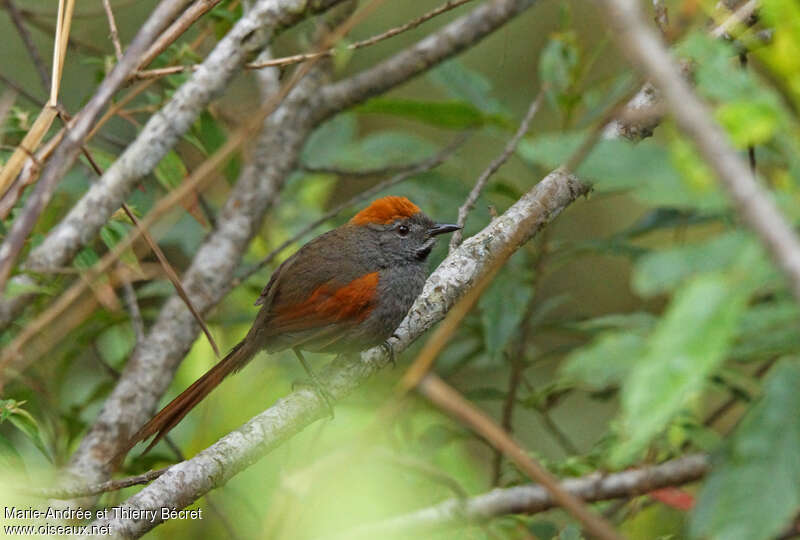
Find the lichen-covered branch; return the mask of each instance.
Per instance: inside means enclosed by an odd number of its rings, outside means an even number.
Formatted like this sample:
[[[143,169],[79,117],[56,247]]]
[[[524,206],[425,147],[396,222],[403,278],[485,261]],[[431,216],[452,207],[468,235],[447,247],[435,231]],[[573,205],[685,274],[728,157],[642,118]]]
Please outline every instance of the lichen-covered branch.
[[[321,94],[326,107],[319,113],[328,116],[362,102],[371,97],[382,93],[428,70],[433,66],[462,51],[497,29],[533,4],[535,0],[499,0],[485,3],[466,15],[459,18],[410,47],[373,67],[354,76],[326,87]]]
[[[396,535],[401,533],[410,537],[448,527],[456,527],[484,521],[495,517],[512,514],[534,514],[554,508],[556,504],[546,489],[538,485],[523,485],[509,488],[495,489],[487,493],[466,499],[451,499],[439,504],[377,523],[364,525],[335,536],[335,538],[382,538],[389,534]],[[709,471],[709,459],[703,455],[691,455],[656,465],[643,467],[611,474],[594,473],[580,478],[567,479],[560,484],[568,492],[586,502],[593,502],[642,495],[660,488],[682,485],[702,478]]]
[[[252,160],[244,169],[218,218],[218,227],[201,246],[183,277],[184,287],[193,303],[201,313],[205,313],[222,299],[230,288],[234,273],[250,241],[256,232],[266,211],[274,202],[286,178],[295,166],[298,154],[313,125],[308,113],[314,109],[312,102],[324,78],[324,65],[308,74],[287,97],[283,104],[268,118],[253,151]],[[196,338],[199,328],[196,321],[180,299],[175,294],[165,304],[145,340],[137,345],[120,378],[96,420],[73,457],[68,471],[88,482],[100,482],[110,475],[108,462],[134,430],[146,421],[168,386],[174,372]],[[259,73],[263,87],[277,88],[277,74],[272,70]]]
[[[428,279],[422,293],[392,339],[395,351],[401,351],[442,318],[461,295],[483,277],[496,257],[526,241],[576,199],[588,192],[588,188],[571,175],[559,170],[550,174],[500,216],[450,254]],[[327,414],[326,404],[312,390],[302,389],[288,395],[190,460],[177,464],[155,481],[125,502],[125,506],[132,508],[184,507],[212,489],[220,485],[317,419]],[[389,357],[381,346],[364,352],[360,357],[338,358],[326,367],[320,375],[326,382],[327,389],[335,399],[340,399],[362,384],[375,372],[389,363]],[[111,532],[121,537],[138,537],[157,524],[146,520],[110,520]]]
[[[191,78],[180,87],[165,106],[150,118],[135,140],[78,202],[65,217],[30,254],[25,266],[30,269],[47,269],[65,265],[82,246],[96,237],[100,229],[119,207],[137,182],[152,171],[163,157],[189,128],[204,108],[221,93],[249,56],[261,50],[280,28],[295,24],[308,15],[327,9],[342,0],[262,0],[255,3],[219,42]]]
[[[238,181],[234,193],[219,217],[219,229],[201,247],[184,277],[184,286],[200,312],[204,312],[218,303],[229,290],[235,268],[264,213],[293,167],[298,152],[310,131],[325,115],[333,113],[321,90],[307,95],[304,101],[297,97],[290,99],[270,117],[263,139],[263,153],[245,172],[253,177],[243,183],[244,177]],[[73,458],[70,471],[83,477],[85,481],[98,482],[105,480],[110,473],[107,461],[121,446],[131,432],[145,421],[166,389],[179,363],[194,342],[198,329],[178,298],[171,298],[162,310],[145,343],[137,347],[111,396]],[[436,61],[444,60],[462,48],[461,42],[453,43],[450,39],[452,25],[467,20],[485,30],[487,22],[474,16],[475,12],[483,13],[486,6],[482,6],[422,41],[436,41]],[[458,26],[477,41],[486,34]],[[505,21],[495,17],[493,29]],[[408,61],[413,62],[415,57],[398,53]],[[516,0],[506,0],[498,4],[518,4]],[[403,73],[410,77],[415,71],[404,69]],[[506,10],[508,18],[516,12]],[[311,82],[304,86],[309,93]]]
[[[715,173],[743,220],[760,238],[787,279],[795,298],[800,302],[800,240],[767,191],[759,184],[746,163],[732,147],[726,134],[720,125],[715,122],[707,105],[702,102],[682,75],[681,68],[654,31],[644,22],[638,2],[631,0],[603,0],[608,18],[613,28],[612,34],[636,68],[658,88],[665,104],[681,129],[693,140],[700,153]]]

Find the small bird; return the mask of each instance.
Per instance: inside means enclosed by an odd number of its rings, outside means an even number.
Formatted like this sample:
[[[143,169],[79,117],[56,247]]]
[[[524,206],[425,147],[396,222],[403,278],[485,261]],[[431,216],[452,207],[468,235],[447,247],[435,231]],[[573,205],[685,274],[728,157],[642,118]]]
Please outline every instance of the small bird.
[[[123,457],[138,442],[156,434],[145,454],[228,375],[241,369],[262,349],[270,353],[291,348],[329,405],[324,388],[307,365],[301,351],[333,353],[352,353],[385,343],[402,320],[421,291],[427,276],[427,259],[436,242],[436,236],[460,229],[457,225],[435,223],[406,197],[388,196],[375,201],[343,225],[311,240],[281,264],[271,277],[255,304],[262,306],[249,332],[225,357],[166,406],[134,434],[117,457]]]

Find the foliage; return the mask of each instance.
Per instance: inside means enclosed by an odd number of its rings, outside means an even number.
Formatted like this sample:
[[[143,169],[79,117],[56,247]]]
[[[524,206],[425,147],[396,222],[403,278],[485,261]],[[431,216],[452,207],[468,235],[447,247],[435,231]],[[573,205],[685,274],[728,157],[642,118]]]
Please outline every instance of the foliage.
[[[800,509],[800,365],[799,310],[780,271],[728,201],[710,168],[667,114],[646,140],[599,138],[575,170],[594,190],[511,258],[437,360],[435,371],[500,423],[505,419],[525,448],[562,477],[617,470],[703,451],[714,455],[710,476],[682,490],[694,503],[690,511],[647,496],[630,500],[611,514],[615,524],[631,538],[768,539],[788,530]],[[541,110],[508,163],[491,178],[465,223],[465,237],[477,232],[555,168],[567,162],[634,85],[635,78],[590,14],[571,12],[566,1],[558,13],[518,21],[488,48],[444,63],[413,82],[324,121],[306,141],[299,162],[240,265],[238,275],[335,206],[388,177],[395,168],[427,160],[466,129],[474,136],[441,166],[381,192],[409,196],[436,220],[451,221],[482,170],[500,153],[539,87],[544,91]],[[336,407],[335,420],[317,423],[198,503],[210,511],[203,522],[170,522],[154,530],[153,537],[228,536],[230,527],[241,537],[312,538],[461,497],[530,481],[507,460],[496,460],[483,440],[418,397],[375,430],[375,417],[420,346],[416,345],[397,365]],[[0,476],[54,474],[75,452],[137,344],[137,328],[120,275],[127,270],[145,328],[154,323],[174,289],[145,245],[135,244],[86,296],[41,334],[36,365],[0,393]],[[765,0],[753,27],[736,29],[729,40],[712,39],[706,30],[716,2],[667,1],[673,22],[667,33],[693,84],[742,156],[754,153],[757,174],[791,222],[800,220],[800,11],[795,0]],[[289,392],[303,373],[288,355],[261,357],[215,392],[174,430],[176,444],[190,457]],[[207,108],[127,200],[140,217],[186,180],[260,102],[247,81]],[[220,167],[220,179],[151,228],[171,263],[182,273],[215,223],[231,187],[250,157],[247,148]],[[135,227],[119,211],[68,267],[5,291],[8,298],[34,291],[41,294],[0,337],[5,347],[72,283]],[[137,96],[86,145],[95,162],[105,171],[187,77],[186,73],[164,77]],[[231,348],[246,332],[256,312],[251,304],[278,264],[309,237],[304,237],[227,295],[206,317],[222,349]],[[531,515],[517,514],[465,525],[474,538],[580,539],[580,525],[562,511]],[[149,67],[195,63],[243,14],[238,2],[225,1]],[[110,67],[112,48],[103,40],[99,51],[70,51],[66,72],[86,75],[66,80],[65,108],[73,113]],[[52,229],[97,178],[84,157],[61,182],[22,255]],[[5,163],[31,126],[39,107],[17,95],[2,124],[0,162]],[[179,368],[168,395],[185,388],[217,360],[204,337],[199,337]],[[122,474],[135,474],[176,461],[172,451],[162,443],[150,456],[131,459]],[[371,50],[336,54],[337,78],[358,72]],[[308,46],[308,27],[281,34],[274,50],[291,53]],[[372,35],[411,8],[386,5],[387,17],[357,27],[358,39]],[[33,84],[35,73],[22,49],[11,54],[23,85]],[[139,27],[141,12],[119,8],[120,29]],[[99,504],[114,507],[137,487],[103,496]],[[316,229],[315,234],[347,221],[354,205]],[[106,38],[105,19],[87,22],[88,33]],[[0,223],[3,238],[21,210],[19,204]],[[446,257],[445,241],[432,254],[432,266]],[[441,538],[464,538],[460,529],[441,533]],[[374,443],[352,450],[367,432]],[[315,367],[327,360],[310,354]]]

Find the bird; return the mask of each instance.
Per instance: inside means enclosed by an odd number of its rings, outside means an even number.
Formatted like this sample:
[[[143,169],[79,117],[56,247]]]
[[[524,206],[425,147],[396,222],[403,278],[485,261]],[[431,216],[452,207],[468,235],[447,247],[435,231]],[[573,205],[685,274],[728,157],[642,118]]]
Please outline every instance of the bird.
[[[248,333],[225,357],[168,404],[131,437],[114,459],[123,458],[138,442],[156,436],[142,454],[147,452],[229,375],[240,370],[262,350],[270,353],[292,349],[332,411],[324,386],[309,367],[301,351],[344,354],[350,354],[379,345],[386,344],[421,292],[428,274],[427,261],[439,235],[459,230],[459,225],[434,222],[406,197],[387,196],[374,201],[342,225],[312,239],[283,262],[274,272],[255,303],[260,308]]]

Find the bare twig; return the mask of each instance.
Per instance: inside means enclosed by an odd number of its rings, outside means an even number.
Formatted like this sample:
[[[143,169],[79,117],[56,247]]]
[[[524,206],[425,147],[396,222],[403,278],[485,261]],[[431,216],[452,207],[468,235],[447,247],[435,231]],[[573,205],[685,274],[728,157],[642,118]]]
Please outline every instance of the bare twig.
[[[136,343],[141,343],[145,336],[145,329],[143,320],[138,303],[136,292],[131,282],[126,280],[122,284],[126,302],[130,316],[131,322],[136,340]]]
[[[404,24],[363,40],[347,45],[347,50],[355,50],[373,45],[380,42],[417,27],[427,21],[443,13],[451,10],[472,0],[451,0],[446,3]],[[245,65],[245,69],[260,69],[272,67],[282,67],[299,63],[312,59],[335,54],[337,48],[330,48],[324,51],[300,54],[258,62],[252,62]],[[136,73],[136,77],[140,79],[156,78],[197,69],[199,65],[187,65],[183,66],[173,66],[148,70],[141,70]],[[143,62],[143,67],[150,62]]]
[[[161,468],[163,469],[152,470],[139,475],[116,480],[112,480],[91,485],[83,485],[77,484],[73,485],[41,488],[32,489],[26,488],[19,488],[19,491],[41,497],[45,498],[65,500],[82,497],[90,496],[118,490],[137,485],[146,484],[151,482],[166,472],[169,468]]]
[[[743,24],[753,15],[760,5],[760,0],[748,0],[716,27],[710,33],[712,37],[719,38],[729,35],[736,27]]]
[[[488,416],[473,405],[455,390],[434,374],[429,374],[418,384],[418,390],[435,404],[471,427],[507,456],[533,480],[543,485],[554,501],[575,516],[593,536],[608,540],[618,540],[622,537],[600,516],[590,511],[582,500],[565,489],[554,476],[524,451],[520,445]]]
[[[494,159],[478,178],[464,203],[459,208],[457,222],[459,226],[463,227],[469,212],[473,209],[478,198],[491,177],[510,157],[515,151],[519,142],[529,129],[530,124],[539,108],[544,93],[541,89],[530,105],[516,132],[507,143],[502,153]],[[452,235],[449,246],[450,250],[455,249],[463,240],[463,230],[457,230]]]
[[[160,31],[163,26],[187,0],[163,0],[142,27],[123,58],[106,77],[94,95],[76,118],[76,122],[70,133],[63,141],[43,170],[41,178],[28,200],[20,217],[16,220],[0,249],[0,290],[4,290],[15,260],[41,212],[49,201],[58,182],[69,169],[80,151],[83,139],[89,131],[94,120],[110,99],[113,94],[135,67],[141,53]],[[60,66],[54,66],[54,75],[60,75]],[[57,76],[53,76],[53,84],[56,84]],[[68,6],[73,4],[72,0],[67,0]],[[59,36],[63,42],[64,31]],[[51,101],[55,104],[51,92]]]
[[[50,88],[50,80],[48,72],[36,46],[24,22],[21,14],[13,0],[4,0],[5,5],[10,17],[22,40],[29,55],[30,55],[44,89],[46,90]]]
[[[707,106],[697,97],[681,74],[681,70],[664,45],[644,22],[637,4],[630,0],[603,0],[614,35],[635,66],[657,86],[679,126],[695,143],[700,153],[715,172],[721,184],[731,199],[744,222],[761,238],[777,265],[786,276],[795,298],[800,301],[800,241],[767,192],[758,183],[746,164],[730,145],[726,134],[712,118]]]
[[[177,293],[195,318],[209,342],[216,356],[219,358],[220,354],[219,348],[204,319],[190,299],[177,273],[163,252],[160,247],[127,204],[123,202],[122,209],[140,233],[162,266],[165,273],[173,285]],[[84,155],[97,175],[102,178],[103,172],[84,145],[82,151]]]
[[[115,19],[110,2],[110,0],[102,0],[104,10],[108,21],[110,36],[115,52],[116,58],[118,62],[122,59],[123,54]]]
[[[221,1],[219,0],[199,0],[187,8],[158,38],[148,49],[144,54],[138,66],[139,70],[147,66],[160,54],[165,50],[187,30],[196,20],[209,11]],[[136,75],[138,78],[138,69]]]
[[[380,538],[390,536],[417,537],[448,527],[460,527],[467,523],[478,522],[510,514],[535,514],[554,508],[557,503],[546,488],[538,485],[524,485],[502,489],[498,489],[463,500],[456,498],[407,514],[391,518],[387,520],[350,529],[332,537],[340,539]],[[703,455],[690,455],[655,465],[608,474],[594,473],[584,477],[564,480],[561,484],[562,489],[587,503],[642,495],[656,489],[682,485],[701,479],[710,469],[709,458]]]
[[[488,265],[517,235],[519,228],[525,228],[523,242],[561,212],[567,205],[586,192],[586,187],[562,171],[557,171],[544,179],[480,233],[468,239],[440,265],[429,278],[422,293],[391,341],[398,353],[440,319],[453,303],[485,274]],[[175,465],[164,475],[125,502],[125,508],[149,508],[154,505],[180,508],[185,506],[209,490],[225,482],[266,452],[276,447],[309,424],[328,413],[325,404],[312,389],[300,389],[279,400],[273,406],[188,461]],[[341,357],[319,373],[333,398],[340,398],[362,384],[375,372],[389,363],[389,356],[383,348],[376,347],[355,358]],[[107,520],[113,533],[138,536],[157,525],[146,520]]]

